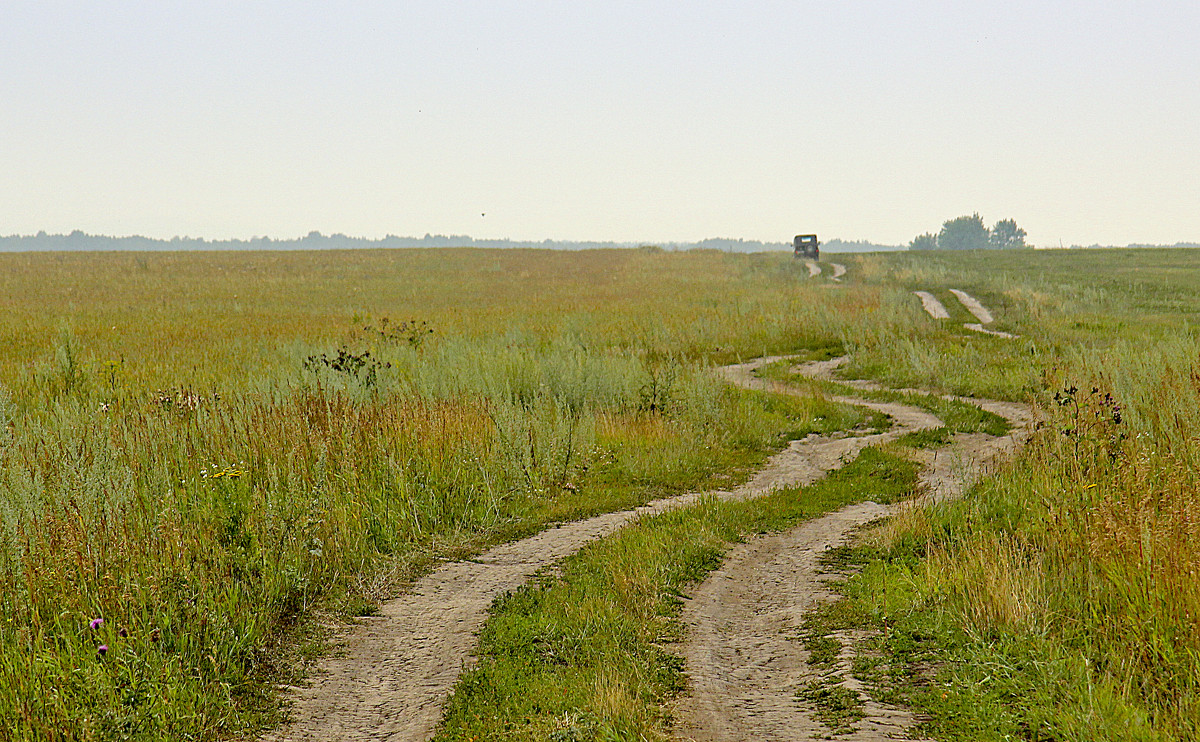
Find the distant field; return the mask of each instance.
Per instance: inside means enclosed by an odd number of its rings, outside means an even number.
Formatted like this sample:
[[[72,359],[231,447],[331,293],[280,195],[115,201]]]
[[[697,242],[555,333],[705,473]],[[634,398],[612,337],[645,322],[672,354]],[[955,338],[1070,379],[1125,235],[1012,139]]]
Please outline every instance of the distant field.
[[[850,270],[841,286],[812,278],[788,256],[637,250],[582,251],[446,249],[396,251],[0,254],[0,729],[13,739],[193,739],[249,733],[277,718],[275,684],[291,680],[315,630],[314,615],[365,613],[437,557],[463,555],[545,525],[738,478],[815,419],[814,405],[725,388],[704,371],[713,363],[805,350],[852,354],[849,373],[890,384],[1035,402],[1048,422],[1014,470],[1002,473],[958,511],[895,541],[946,578],[926,584],[943,626],[966,626],[960,657],[1003,640],[1065,666],[1054,730],[1087,729],[1088,719],[1154,731],[1146,739],[1187,739],[1200,705],[1200,506],[1195,462],[1200,459],[1200,346],[1192,331],[1200,309],[1200,253],[1183,249],[838,255]],[[972,601],[985,600],[992,574],[969,560],[984,548],[1017,565],[1042,597],[1031,618],[971,625]],[[910,291],[968,289],[995,312],[998,327],[1022,336],[1010,342],[964,331],[961,316],[932,321]],[[1110,392],[1121,409],[1118,427],[1091,423],[1113,413]]]
[[[298,373],[293,356],[321,344],[338,344],[373,319],[428,321],[438,339],[507,336],[506,345],[566,341],[606,348],[639,344],[694,357],[759,351],[765,345],[804,339],[827,328],[806,328],[793,320],[801,300],[794,290],[795,267],[778,256],[729,256],[714,252],[671,255],[633,250],[579,252],[463,249],[317,252],[98,253],[9,254],[0,256],[0,297],[4,337],[0,373],[10,388],[35,383],[67,332],[80,347],[83,362],[95,365],[118,362],[131,387],[180,384],[235,388],[249,378],[280,378]]]

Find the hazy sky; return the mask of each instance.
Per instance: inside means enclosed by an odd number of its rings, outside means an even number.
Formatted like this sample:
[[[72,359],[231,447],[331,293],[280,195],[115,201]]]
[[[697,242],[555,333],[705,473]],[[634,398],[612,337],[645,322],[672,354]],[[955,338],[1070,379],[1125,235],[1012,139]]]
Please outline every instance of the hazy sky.
[[[0,234],[71,231],[154,236],[293,237],[315,230],[365,236],[453,233],[484,237],[680,241],[720,236],[787,241],[796,232],[900,244],[954,216],[979,211],[988,223],[1011,216],[1041,245],[1200,240],[1200,2],[1023,0],[891,2],[404,2],[1,0],[0,5]]]

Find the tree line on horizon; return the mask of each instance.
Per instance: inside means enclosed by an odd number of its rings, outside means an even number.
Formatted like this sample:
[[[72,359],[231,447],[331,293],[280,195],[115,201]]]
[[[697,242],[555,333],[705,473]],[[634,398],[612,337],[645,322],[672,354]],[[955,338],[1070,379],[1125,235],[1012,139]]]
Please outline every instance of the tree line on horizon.
[[[246,239],[211,240],[177,236],[168,240],[139,236],[122,236],[92,235],[76,229],[68,234],[48,234],[0,236],[0,252],[47,251],[196,251],[219,250],[326,250],[464,247],[487,248],[527,248],[565,250],[611,249],[634,248],[651,245],[669,250],[715,250],[741,253],[792,250],[791,241],[768,242],[738,238],[710,238],[694,242],[664,242],[660,243],[597,241],[479,239],[464,235],[441,235],[427,234],[422,237],[405,237],[389,235],[381,239],[348,236],[340,233],[326,235],[315,230],[300,238],[277,239],[265,236]],[[831,238],[822,247],[831,252],[861,252],[902,250],[903,246],[875,244],[864,240],[850,241]]]
[[[0,252],[119,251],[300,250],[385,249],[456,247],[494,248],[529,248],[563,250],[624,249],[651,246],[673,251],[708,250],[742,253],[793,250],[792,242],[768,242],[735,238],[711,238],[694,242],[665,243],[594,241],[479,239],[464,235],[426,235],[422,237],[404,237],[392,235],[379,239],[349,236],[339,233],[327,235],[314,231],[303,237],[280,239],[263,236],[244,239],[212,240],[184,236],[165,239],[131,236],[94,235],[76,230],[68,234],[0,235]],[[862,240],[822,239],[822,252],[834,253],[945,249],[987,249],[1032,247],[1024,242],[1025,232],[1011,219],[999,221],[991,230],[986,228],[978,214],[947,221],[938,234],[929,233],[916,237],[907,245],[888,245]],[[1071,244],[1073,249],[1136,248],[1198,248],[1200,243],[1181,241],[1173,244],[1085,245]]]

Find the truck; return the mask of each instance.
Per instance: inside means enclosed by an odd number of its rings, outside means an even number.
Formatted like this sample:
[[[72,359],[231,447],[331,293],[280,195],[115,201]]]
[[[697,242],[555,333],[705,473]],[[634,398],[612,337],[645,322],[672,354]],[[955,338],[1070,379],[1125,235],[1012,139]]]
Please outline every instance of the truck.
[[[807,234],[805,235],[796,235],[793,242],[794,250],[794,257],[798,259],[803,258],[815,260],[819,260],[819,242],[816,234]]]

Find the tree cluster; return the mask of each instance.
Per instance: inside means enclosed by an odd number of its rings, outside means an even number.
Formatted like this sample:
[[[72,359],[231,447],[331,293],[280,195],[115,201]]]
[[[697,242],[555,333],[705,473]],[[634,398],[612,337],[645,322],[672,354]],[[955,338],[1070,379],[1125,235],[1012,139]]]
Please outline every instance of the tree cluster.
[[[1029,247],[1025,242],[1026,232],[1018,226],[1014,219],[999,220],[991,229],[987,229],[979,213],[969,216],[963,216],[946,221],[938,233],[925,233],[914,238],[909,245],[909,250],[961,250],[984,249],[1015,249]]]

